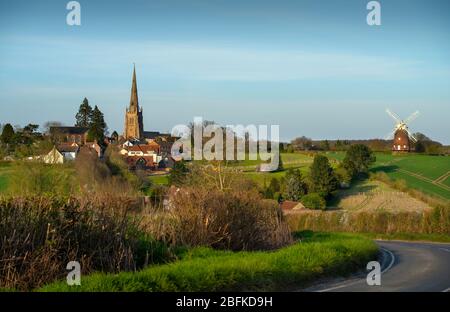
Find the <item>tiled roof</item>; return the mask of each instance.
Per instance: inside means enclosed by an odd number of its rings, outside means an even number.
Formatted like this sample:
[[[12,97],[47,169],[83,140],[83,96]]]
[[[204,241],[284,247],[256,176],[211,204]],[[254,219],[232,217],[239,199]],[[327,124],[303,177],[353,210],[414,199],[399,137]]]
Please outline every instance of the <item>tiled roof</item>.
[[[66,134],[79,135],[83,135],[89,131],[89,128],[83,127],[50,127],[50,132],[54,134]]]

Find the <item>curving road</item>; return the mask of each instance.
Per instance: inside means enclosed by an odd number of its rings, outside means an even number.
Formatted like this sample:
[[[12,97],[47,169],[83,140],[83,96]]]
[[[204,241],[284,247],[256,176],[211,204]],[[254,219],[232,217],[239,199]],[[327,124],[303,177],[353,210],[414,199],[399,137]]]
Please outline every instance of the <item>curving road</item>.
[[[325,283],[308,289],[305,291],[316,291],[323,292],[327,291],[338,292],[437,292],[450,291],[450,244],[405,242],[395,241],[376,241],[382,250],[382,255],[380,260],[382,269],[381,280],[381,286],[368,286],[366,280],[366,275],[360,275],[344,281],[336,281]]]

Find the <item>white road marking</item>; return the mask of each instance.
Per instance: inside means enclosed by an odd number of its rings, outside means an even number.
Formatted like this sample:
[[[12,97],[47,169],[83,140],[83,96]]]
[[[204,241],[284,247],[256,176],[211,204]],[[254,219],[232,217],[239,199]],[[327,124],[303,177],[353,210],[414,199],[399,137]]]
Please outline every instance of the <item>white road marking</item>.
[[[450,287],[446,289],[441,292],[450,292]]]
[[[391,262],[390,263],[381,273],[383,274],[390,269],[393,265],[395,261],[395,257],[393,253],[391,251],[384,248],[379,248],[382,250],[390,254],[391,258]]]
[[[441,250],[448,252],[450,252],[450,250],[445,248],[438,248]]]
[[[361,281],[360,279],[353,281],[343,284],[333,287],[317,291],[320,292],[325,292],[334,290],[346,287],[357,283]],[[382,250],[385,252],[386,252],[391,256],[391,260],[389,264],[381,273],[382,274],[383,274],[389,270],[393,265],[395,261],[395,257],[393,253],[390,251],[384,248],[379,248]]]

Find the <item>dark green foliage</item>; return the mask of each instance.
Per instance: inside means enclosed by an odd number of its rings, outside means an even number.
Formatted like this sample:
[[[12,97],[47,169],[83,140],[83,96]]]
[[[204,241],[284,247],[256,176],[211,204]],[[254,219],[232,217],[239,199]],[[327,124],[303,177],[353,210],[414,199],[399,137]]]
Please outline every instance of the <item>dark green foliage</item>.
[[[281,187],[279,180],[276,178],[272,178],[268,186],[264,186],[264,197],[268,199],[276,199],[278,198],[278,194],[276,197],[275,195],[280,193]]]
[[[415,145],[415,150],[417,153],[421,153],[425,152],[426,148],[426,147],[423,141],[417,141]]]
[[[309,193],[301,198],[301,202],[306,208],[311,209],[316,209],[325,210],[326,208],[326,202],[324,198],[317,193]]]
[[[315,155],[313,163],[310,168],[310,188],[312,192],[318,193],[325,197],[329,196],[330,194],[338,188],[338,181],[336,176],[331,166],[327,157],[322,155]]]
[[[295,201],[299,201],[301,197],[307,193],[307,186],[303,179],[302,175],[299,169],[289,169],[286,174],[285,179],[285,192],[283,197],[287,200]]]
[[[328,140],[323,140],[325,141],[322,141],[320,145],[321,149],[325,151],[329,151],[330,149],[330,145]]]
[[[12,144],[14,140],[14,137],[15,133],[13,128],[11,124],[7,123],[3,128],[3,130],[0,138],[2,143],[5,144]]]
[[[107,128],[106,122],[105,122],[103,113],[101,112],[97,106],[96,105],[92,113],[92,119],[89,132],[88,133],[88,140],[90,141],[94,141],[96,140],[101,146],[104,142],[105,135]]]
[[[84,98],[84,99],[81,105],[80,105],[78,113],[76,115],[76,122],[75,126],[80,127],[86,127],[86,128],[91,126],[91,122],[93,117],[93,111],[91,106],[90,106],[87,98]]]
[[[183,185],[186,181],[187,174],[189,173],[189,170],[186,165],[185,161],[181,160],[183,161],[175,162],[175,163],[170,173],[169,178],[169,184],[172,185],[179,186]]]
[[[367,175],[369,170],[369,166],[377,160],[370,148],[365,145],[361,144],[350,145],[343,162],[344,167],[352,177],[355,177],[362,174]]]

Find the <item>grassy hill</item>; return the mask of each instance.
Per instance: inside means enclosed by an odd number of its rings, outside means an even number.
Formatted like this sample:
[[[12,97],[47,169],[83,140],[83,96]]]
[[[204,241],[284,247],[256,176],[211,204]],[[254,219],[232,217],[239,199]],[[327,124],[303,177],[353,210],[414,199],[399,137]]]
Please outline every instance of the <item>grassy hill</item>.
[[[390,153],[376,153],[377,162],[371,168],[371,172],[384,172],[392,179],[405,181],[408,187],[416,189],[428,194],[438,196],[443,198],[450,199],[450,157],[446,156],[436,156],[413,154],[394,155]],[[325,154],[332,159],[343,160],[345,152],[329,152]]]

